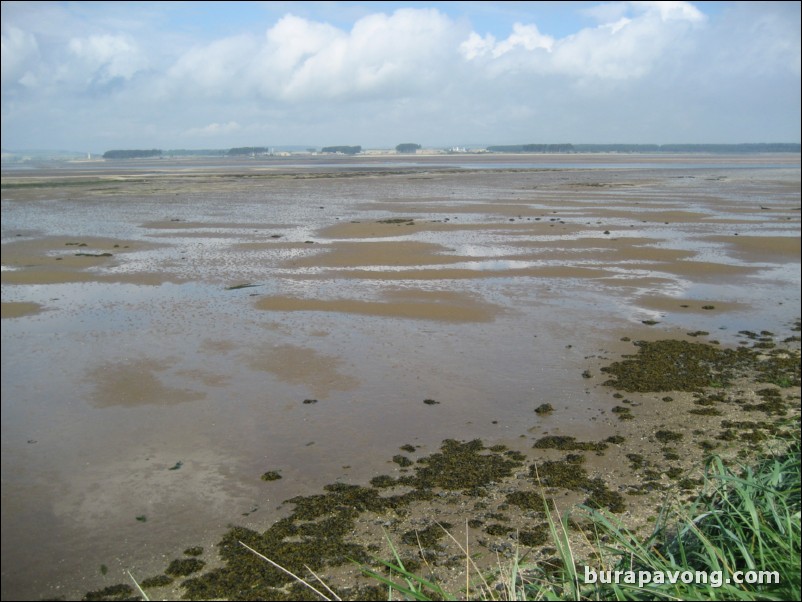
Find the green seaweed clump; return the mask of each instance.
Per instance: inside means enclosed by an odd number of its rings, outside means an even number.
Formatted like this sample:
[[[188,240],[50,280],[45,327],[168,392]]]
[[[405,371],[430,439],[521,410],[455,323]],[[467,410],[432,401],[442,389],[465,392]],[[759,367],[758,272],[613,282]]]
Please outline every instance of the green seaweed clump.
[[[140,586],[144,588],[148,588],[163,587],[171,584],[174,580],[173,578],[166,575],[158,575],[144,579],[140,582]]]
[[[505,456],[515,461],[523,463],[527,458],[525,454],[516,450],[509,450],[504,452]]]
[[[777,389],[771,388],[764,388],[755,392],[764,402],[757,404],[745,404],[742,408],[746,411],[761,411],[769,415],[785,416],[787,412],[787,408],[785,403],[782,398],[781,392]]]
[[[266,481],[273,481],[281,479],[283,477],[276,471],[268,471],[261,476],[261,480]]]
[[[242,283],[244,284],[239,284],[230,286],[225,289],[225,290],[229,291],[234,290],[238,290],[246,288],[250,288],[259,286],[261,285],[250,283]]]
[[[130,599],[133,589],[128,584],[116,584],[103,588],[102,590],[90,591],[81,599],[85,601],[100,601],[105,600],[118,601]]]
[[[417,547],[428,548],[434,548],[442,538],[446,535],[447,530],[453,526],[448,523],[442,523],[438,524],[432,524],[421,530],[413,530],[407,531],[402,535],[401,540],[405,544]]]
[[[667,430],[658,430],[655,434],[655,438],[662,443],[665,444],[681,440],[683,437],[682,433],[675,432]]]
[[[549,527],[547,523],[543,523],[538,525],[532,530],[521,531],[518,536],[518,540],[519,544],[530,547],[540,546],[549,541],[550,537]]]
[[[602,368],[602,372],[608,373],[614,377],[603,384],[625,391],[653,392],[664,391],[697,391],[707,387],[727,385],[739,371],[743,371],[750,367],[754,361],[754,352],[743,348],[733,350],[721,349],[707,344],[676,340],[660,340],[655,342],[640,341],[635,344],[640,348],[636,355]]]
[[[634,419],[634,415],[632,413],[630,408],[623,406],[614,406],[611,411],[616,414],[619,420],[630,420]]]
[[[493,536],[504,536],[512,530],[509,526],[505,526],[495,523],[487,526],[484,530],[487,534]]]
[[[414,477],[401,479],[404,483],[418,488],[427,489],[438,487],[449,490],[459,490],[466,491],[487,485],[491,483],[512,475],[514,469],[521,466],[520,462],[494,454],[479,453],[486,449],[479,439],[468,442],[460,442],[450,439],[444,441],[440,451],[420,460]]]
[[[640,454],[634,453],[630,453],[625,456],[630,460],[630,466],[633,470],[637,470],[643,468],[648,465],[646,459]]]
[[[539,439],[534,443],[533,448],[538,449],[554,449],[566,451],[582,450],[587,451],[603,451],[609,446],[603,442],[585,442],[577,441],[574,437],[568,436],[547,436]]]
[[[342,483],[335,483],[324,486],[324,490],[328,493],[305,496],[297,496],[289,499],[288,503],[295,504],[295,509],[292,515],[293,519],[312,520],[334,513],[338,517],[350,516],[363,511],[369,511],[382,512],[389,502],[381,498],[376,490],[364,487]]]
[[[396,479],[388,475],[379,475],[372,478],[370,481],[371,486],[378,488],[385,488],[394,486],[397,482]]]
[[[590,496],[583,502],[586,506],[597,509],[606,508],[611,512],[616,513],[620,513],[626,511],[626,506],[623,496],[619,493],[608,488],[602,479],[597,477],[591,480],[588,486]]]
[[[591,508],[606,508],[615,513],[623,512],[626,508],[622,495],[609,489],[604,481],[598,477],[590,479],[587,472],[581,465],[585,461],[582,455],[569,454],[563,461],[546,461],[530,467],[530,476],[539,480],[542,485],[584,492],[588,495],[583,504]]]
[[[720,416],[724,413],[715,408],[709,407],[705,407],[703,408],[696,408],[689,410],[690,415],[691,414],[703,416]]]
[[[529,474],[543,485],[549,487],[558,487],[566,489],[577,490],[587,486],[589,481],[587,471],[581,466],[583,458],[571,455],[560,461],[545,461],[539,464],[533,464],[530,468]]]
[[[534,411],[537,414],[541,416],[548,415],[554,412],[554,407],[549,403],[544,403],[537,407]]]
[[[392,461],[402,467],[407,467],[413,465],[413,463],[408,457],[398,454],[393,456]]]
[[[378,220],[377,223],[384,224],[394,224],[398,225],[402,224],[409,225],[414,225],[414,218],[386,218],[388,219]]]
[[[664,460],[671,461],[677,461],[681,459],[681,456],[673,449],[675,448],[664,447],[662,452]]]
[[[220,558],[225,562],[224,566],[183,582],[186,599],[237,599],[258,600],[307,599],[308,593],[292,590],[294,597],[288,598],[287,593],[280,589],[291,583],[292,578],[260,559],[243,546],[241,542],[269,558],[280,559],[282,566],[297,574],[308,574],[305,567],[317,571],[328,565],[345,564],[351,559],[364,563],[369,559],[366,550],[360,546],[348,543],[343,539],[353,528],[356,512],[344,503],[352,495],[360,494],[350,491],[331,491],[310,501],[310,505],[303,504],[303,498],[295,498],[305,517],[315,518],[328,514],[324,520],[310,522],[302,521],[297,511],[291,516],[277,521],[263,534],[241,527],[232,527],[219,544]]]
[[[181,559],[175,559],[170,563],[165,572],[168,575],[179,577],[182,576],[187,576],[200,570],[205,566],[205,562],[196,558],[185,558]]]
[[[509,504],[515,505],[526,510],[532,510],[543,511],[548,508],[548,503],[544,497],[543,494],[537,491],[522,491],[518,490],[507,494],[506,501]]]

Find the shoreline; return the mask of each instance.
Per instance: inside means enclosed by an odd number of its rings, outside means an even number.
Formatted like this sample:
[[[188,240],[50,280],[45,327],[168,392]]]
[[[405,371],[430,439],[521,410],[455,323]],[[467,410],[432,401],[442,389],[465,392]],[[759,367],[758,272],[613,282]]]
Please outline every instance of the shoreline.
[[[185,176],[255,174],[274,177],[300,175],[305,173],[321,175],[317,170],[328,170],[328,177],[353,177],[353,171],[362,168],[373,169],[378,175],[403,175],[422,170],[437,171],[456,169],[465,172],[470,170],[470,165],[487,164],[489,169],[522,169],[530,171],[541,165],[543,169],[615,168],[616,165],[669,166],[674,164],[700,168],[708,168],[727,164],[740,167],[766,167],[799,169],[800,153],[747,153],[743,154],[689,153],[583,153],[558,154],[538,153],[532,154],[512,153],[446,154],[328,156],[324,155],[256,158],[251,159],[220,157],[108,160],[85,162],[46,161],[29,168],[15,168],[14,164],[6,163],[0,168],[4,185],[9,187],[39,179],[58,182],[61,177],[68,184],[92,184],[92,179],[82,182],[77,178],[95,176],[102,181],[111,181],[116,177],[169,177],[179,170]]]

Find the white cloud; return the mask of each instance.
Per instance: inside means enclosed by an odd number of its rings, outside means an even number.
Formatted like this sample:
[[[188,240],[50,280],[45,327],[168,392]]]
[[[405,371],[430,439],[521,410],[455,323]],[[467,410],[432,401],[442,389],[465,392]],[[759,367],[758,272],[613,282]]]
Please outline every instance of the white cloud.
[[[184,85],[191,85],[194,89],[221,96],[227,96],[236,93],[244,87],[243,80],[247,64],[258,50],[257,41],[251,35],[240,35],[217,40],[208,45],[192,48],[179,58],[167,73],[167,80],[175,84],[171,93],[176,93],[182,89]]]
[[[468,39],[460,44],[459,49],[464,58],[468,60],[472,60],[487,54],[491,54],[496,44],[495,37],[489,34],[483,37],[475,32],[470,32]]]
[[[146,62],[136,43],[127,36],[103,34],[90,36],[83,38],[71,38],[68,44],[68,49],[71,54],[78,59],[81,66],[102,81],[118,78],[130,79],[138,71],[146,67]]]
[[[354,20],[315,18],[317,3],[303,4],[303,16],[263,11],[248,25],[213,24],[197,30],[190,26],[171,27],[188,4],[152,3],[147,16],[131,15],[137,26],[126,26],[127,3],[3,3],[3,146],[72,146],[77,139],[91,139],[107,148],[134,144],[175,148],[189,145],[181,137],[212,147],[278,144],[394,144],[401,140],[448,144],[546,141],[656,141],[785,140],[798,135],[799,123],[800,36],[798,3],[724,3],[708,18],[689,2],[613,2],[582,10],[595,21],[556,37],[534,8],[529,19],[525,2],[506,32],[496,26],[491,35],[477,13],[454,17],[435,9],[404,8],[391,13],[368,13],[378,5],[362,4]],[[191,14],[219,11],[229,11],[221,5],[198,3]],[[737,135],[747,121],[753,124],[748,135]],[[58,134],[59,142],[45,142]]]
[[[523,25],[516,22],[513,26],[513,32],[507,39],[495,46],[492,53],[494,57],[500,56],[516,48],[521,48],[527,51],[532,51],[538,49],[543,49],[549,51],[553,48],[555,41],[552,37],[541,34],[536,25]]]
[[[662,21],[677,20],[701,22],[707,17],[691,3],[683,1],[624,1],[599,4],[591,7],[582,8],[579,12],[594,19],[600,24],[609,24],[619,21],[634,12],[639,13],[651,12],[659,14]]]
[[[226,123],[211,123],[205,126],[198,128],[191,128],[185,132],[186,134],[193,137],[216,137],[220,135],[233,133],[241,130],[241,126],[235,121],[230,121]]]
[[[34,35],[15,27],[3,24],[1,42],[2,50],[1,54],[2,60],[2,86],[12,86],[18,84],[33,86],[37,80],[35,69],[38,58],[38,45]]]
[[[535,25],[514,24],[512,35],[498,43],[490,36],[482,38],[473,32],[460,47],[460,51],[468,61],[482,58],[495,75],[506,70],[517,72],[524,70],[543,75],[558,74],[580,79],[591,78],[618,80],[643,77],[665,55],[681,44],[683,38],[690,28],[704,21],[704,17],[695,7],[685,2],[633,2],[602,5],[593,15],[603,22],[596,27],[589,27],[558,40],[540,33]],[[504,56],[514,51],[516,55],[514,61]]]
[[[703,13],[697,9],[694,5],[689,2],[679,1],[632,1],[630,4],[636,9],[649,13],[656,12],[663,21],[676,21],[701,22],[706,19]]]
[[[325,23],[317,23],[289,14],[282,18],[271,28],[265,34],[266,44],[263,48],[262,62],[269,61],[272,66],[283,72],[290,72],[302,65],[305,61],[327,49],[339,44],[345,40],[346,34],[337,28]]]
[[[358,99],[384,95],[397,96],[430,84],[443,74],[444,60],[454,56],[458,35],[453,22],[434,9],[399,9],[391,15],[374,14],[358,19],[350,31],[291,15],[284,16],[259,39],[251,35],[226,38],[192,50],[183,55],[169,71],[169,76],[177,81],[179,87],[189,85],[211,94],[257,95],[265,99],[290,102],[329,99]]]
[[[610,2],[596,5],[580,9],[580,13],[589,17],[595,20],[600,24],[615,22],[625,17],[629,10],[629,5],[625,2]]]

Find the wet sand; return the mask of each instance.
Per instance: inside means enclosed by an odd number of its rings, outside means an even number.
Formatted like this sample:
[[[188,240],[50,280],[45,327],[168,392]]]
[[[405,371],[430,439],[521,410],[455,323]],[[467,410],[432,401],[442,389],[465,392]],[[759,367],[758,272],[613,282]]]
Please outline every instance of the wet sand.
[[[703,330],[723,345],[738,345],[740,330],[782,330],[800,315],[799,155],[795,159],[714,157],[687,168],[690,158],[647,159],[604,157],[604,162],[626,161],[622,168],[587,166],[601,158],[558,158],[575,168],[480,170],[428,158],[413,166],[379,167],[367,160],[328,166],[154,164],[3,173],[2,212],[3,598],[73,596],[122,580],[126,569],[149,576],[191,544],[212,547],[231,522],[262,530],[288,511],[279,502],[335,481],[362,483],[388,470],[388,461],[404,443],[431,454],[444,439],[481,439],[531,452],[531,441],[547,433],[599,440],[623,426],[609,412],[615,403],[600,379],[580,375],[631,351],[620,337],[656,338]],[[626,426],[630,438],[672,417],[670,404],[656,404],[649,421]],[[594,460],[594,470],[614,478],[621,457]],[[545,401],[557,409],[547,420],[532,414]],[[280,470],[283,479],[268,484],[258,479],[267,470]]]

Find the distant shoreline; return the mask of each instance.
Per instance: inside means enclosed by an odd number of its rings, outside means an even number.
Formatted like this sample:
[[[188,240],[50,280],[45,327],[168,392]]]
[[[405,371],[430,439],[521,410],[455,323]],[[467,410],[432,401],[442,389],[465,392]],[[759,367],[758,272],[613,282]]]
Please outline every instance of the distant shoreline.
[[[458,170],[614,169],[682,167],[705,168],[737,167],[772,168],[800,168],[801,153],[706,154],[702,153],[609,153],[508,153],[414,154],[305,155],[244,157],[210,156],[160,157],[108,160],[101,159],[59,160],[46,160],[2,163],[3,186],[10,187],[35,179],[72,179],[78,177],[107,177],[117,175],[140,175],[157,176],[178,175],[259,173],[265,176],[295,173],[346,172],[362,169],[377,173],[443,170]]]
[[[126,161],[146,159],[230,158],[260,158],[341,157],[394,156],[398,157],[488,155],[550,155],[601,154],[628,155],[721,154],[725,155],[802,153],[802,143],[766,143],[710,144],[536,144],[488,145],[460,145],[449,147],[421,147],[415,152],[401,152],[394,148],[372,148],[352,147],[360,151],[355,153],[325,152],[326,148],[294,146],[253,147],[254,153],[232,152],[239,149],[175,149],[127,150],[95,152],[47,149],[11,149],[2,151],[2,163],[11,163],[58,160],[72,162],[92,162],[102,160]],[[111,153],[127,154],[131,156],[103,156]]]

